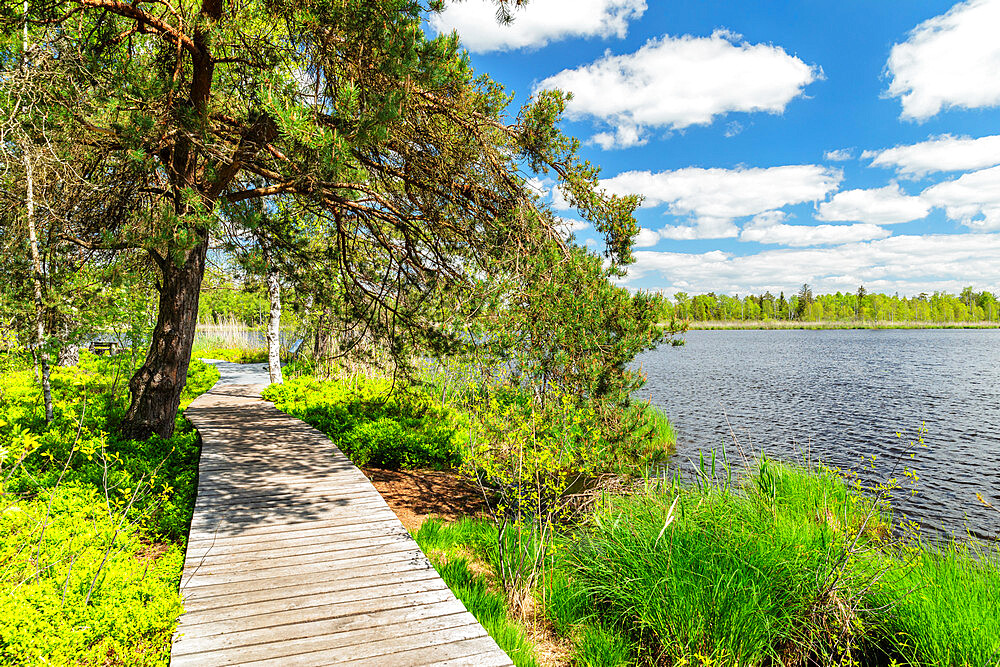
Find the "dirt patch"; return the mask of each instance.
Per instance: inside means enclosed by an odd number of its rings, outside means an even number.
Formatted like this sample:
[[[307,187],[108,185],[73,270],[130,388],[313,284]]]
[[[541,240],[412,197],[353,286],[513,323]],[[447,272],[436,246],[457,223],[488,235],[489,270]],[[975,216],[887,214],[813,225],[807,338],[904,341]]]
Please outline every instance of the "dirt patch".
[[[143,542],[136,554],[137,559],[144,562],[157,562],[170,548],[170,543],[149,543]]]
[[[439,517],[448,522],[456,521],[464,517],[482,517],[488,512],[481,493],[477,486],[451,471],[417,470],[389,470],[366,467],[363,471],[406,528],[411,531],[416,531],[427,517]]]

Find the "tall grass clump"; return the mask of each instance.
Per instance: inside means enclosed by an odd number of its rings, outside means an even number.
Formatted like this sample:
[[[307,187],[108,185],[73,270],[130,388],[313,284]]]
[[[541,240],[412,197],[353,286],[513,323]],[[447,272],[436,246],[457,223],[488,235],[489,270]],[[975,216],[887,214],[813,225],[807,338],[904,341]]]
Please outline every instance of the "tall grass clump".
[[[454,524],[446,526],[436,519],[427,519],[414,536],[421,549],[428,555],[439,574],[455,595],[485,628],[490,635],[518,667],[538,667],[533,646],[523,625],[510,612],[509,602],[503,590],[496,585],[496,551],[493,547],[496,541],[496,527],[487,521],[464,519]],[[488,567],[484,573],[483,567],[476,568],[470,567],[475,560]]]
[[[653,485],[643,494],[606,499],[573,552],[574,573],[588,592],[606,626],[628,628],[639,645],[653,647],[656,662],[733,665],[802,664],[819,657],[830,657],[851,644],[857,602],[844,597],[844,575],[838,568],[846,562],[853,534],[862,529],[874,540],[882,516],[857,500],[834,473],[808,471],[762,459],[755,471],[737,486],[704,478],[699,485]]]
[[[910,665],[931,665],[945,667],[997,667],[1000,663],[1000,548],[973,542],[950,541],[942,544],[913,544],[897,555],[874,558],[867,566],[887,570],[870,592],[870,607],[886,609],[872,629],[874,652]]]

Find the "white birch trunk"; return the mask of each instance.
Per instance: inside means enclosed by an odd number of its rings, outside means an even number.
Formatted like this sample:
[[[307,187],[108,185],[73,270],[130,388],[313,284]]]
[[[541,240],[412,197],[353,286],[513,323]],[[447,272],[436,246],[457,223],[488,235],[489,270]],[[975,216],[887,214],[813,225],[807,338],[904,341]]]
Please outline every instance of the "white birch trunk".
[[[28,146],[25,144],[24,162],[26,173],[26,208],[29,243],[33,269],[34,296],[36,323],[36,339],[35,344],[41,370],[41,380],[43,392],[46,422],[51,423],[53,416],[53,412],[48,354],[44,350],[45,337],[44,326],[43,280],[42,267],[35,226],[33,180],[33,165],[28,154]]]
[[[268,367],[271,384],[281,384],[283,381],[280,362],[280,325],[281,309],[280,286],[277,270],[268,265],[267,274],[267,283],[270,306],[270,316],[266,336],[268,348]]]

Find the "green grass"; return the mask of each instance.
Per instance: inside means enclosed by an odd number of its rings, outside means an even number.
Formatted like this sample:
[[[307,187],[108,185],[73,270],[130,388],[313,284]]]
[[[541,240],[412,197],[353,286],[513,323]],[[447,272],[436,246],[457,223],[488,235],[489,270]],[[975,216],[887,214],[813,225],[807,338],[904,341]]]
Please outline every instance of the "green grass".
[[[573,553],[573,566],[593,600],[601,605],[603,619],[616,627],[627,627],[646,644],[653,642],[669,661],[706,661],[722,664],[757,665],[776,660],[790,662],[800,657],[804,643],[821,642],[814,650],[823,650],[824,618],[812,619],[820,598],[819,586],[844,549],[843,531],[837,527],[856,518],[831,478],[796,473],[791,469],[769,463],[765,480],[759,472],[742,495],[710,487],[672,491],[653,489],[648,494],[611,500],[595,514],[593,526]]]
[[[277,408],[310,424],[329,436],[356,465],[394,469],[424,467],[446,469],[458,465],[461,459],[453,413],[425,394],[406,388],[393,387],[389,381],[361,377],[349,380],[321,381],[311,377],[290,379],[284,385],[272,385],[265,390],[264,397],[274,402]]]
[[[134,441],[121,439],[114,428],[125,411],[128,374],[125,358],[96,357],[82,351],[79,367],[53,369],[54,422],[45,426],[39,388],[30,369],[7,371],[0,379],[0,659],[0,664],[165,665],[169,659],[170,636],[182,609],[177,587],[183,562],[183,541],[188,530],[195,492],[199,446],[197,434],[180,416],[174,437]],[[217,381],[218,371],[193,361],[183,399],[186,404]]]
[[[414,536],[422,550],[426,553],[445,582],[456,596],[476,618],[518,667],[538,667],[533,648],[524,625],[510,617],[507,599],[504,593],[496,588],[495,577],[482,573],[476,574],[470,568],[470,559],[475,557],[489,564],[492,554],[495,558],[495,550],[491,548],[496,540],[496,528],[485,521],[466,519],[447,527],[436,519],[427,519]]]
[[[949,667],[995,667],[1000,664],[1000,550],[973,543],[950,542],[942,545],[928,545],[899,555],[892,567],[874,589],[870,597],[872,606],[887,606],[891,609],[880,621],[875,629],[882,652],[901,659],[907,664]],[[885,566],[885,559],[879,559],[872,567]]]
[[[193,350],[192,358],[200,358],[225,361],[235,363],[245,364],[258,363],[268,363],[268,354],[266,350],[253,349],[233,348],[205,347],[205,348]]]
[[[676,433],[665,411],[655,405],[643,405],[639,416],[637,432],[642,437],[633,437],[626,447],[635,452],[633,457],[647,466],[661,462],[669,456],[676,449]]]
[[[846,658],[847,646],[856,664],[922,667],[997,667],[1000,655],[1000,550],[971,542],[930,545],[891,539],[888,507],[857,494],[842,477],[830,470],[812,470],[762,459],[745,479],[691,484],[660,482],[637,494],[606,498],[588,521],[557,536],[535,594],[556,635],[571,640],[573,665],[669,665],[756,666],[834,664]],[[495,528],[483,522],[464,521],[449,527],[429,521],[416,536],[424,549],[444,551],[457,559],[476,553],[496,568]]]

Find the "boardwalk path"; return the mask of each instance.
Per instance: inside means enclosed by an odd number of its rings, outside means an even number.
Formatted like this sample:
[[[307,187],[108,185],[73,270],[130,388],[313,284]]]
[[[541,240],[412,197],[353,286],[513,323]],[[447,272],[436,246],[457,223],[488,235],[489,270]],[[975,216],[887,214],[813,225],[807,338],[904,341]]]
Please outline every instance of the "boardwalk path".
[[[513,664],[446,586],[377,491],[364,476],[323,434],[258,398],[266,378],[259,368],[219,363],[222,380],[185,411],[203,437],[198,490],[181,585],[186,612],[182,615],[172,650],[172,667],[230,665],[509,665]]]

